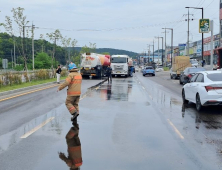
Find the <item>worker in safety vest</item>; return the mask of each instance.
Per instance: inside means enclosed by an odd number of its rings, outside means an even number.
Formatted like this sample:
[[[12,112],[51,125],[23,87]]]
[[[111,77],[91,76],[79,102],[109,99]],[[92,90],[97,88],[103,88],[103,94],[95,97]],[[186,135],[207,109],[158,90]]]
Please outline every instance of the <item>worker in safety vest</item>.
[[[80,140],[78,134],[79,136],[79,125],[76,123],[72,124],[74,125],[69,131],[66,136],[66,141],[68,149],[68,158],[64,153],[60,152],[59,151],[59,156],[61,160],[63,160],[70,168],[70,170],[79,170],[79,169],[82,164],[82,160],[81,145]]]
[[[70,72],[64,83],[59,86],[57,92],[63,89],[67,86],[68,86],[67,92],[67,96],[66,101],[65,103],[67,108],[72,116],[71,120],[77,122],[77,117],[79,114],[79,108],[78,104],[80,99],[81,91],[82,76],[81,75],[78,71],[78,70],[75,64],[71,62],[69,65],[69,72]]]

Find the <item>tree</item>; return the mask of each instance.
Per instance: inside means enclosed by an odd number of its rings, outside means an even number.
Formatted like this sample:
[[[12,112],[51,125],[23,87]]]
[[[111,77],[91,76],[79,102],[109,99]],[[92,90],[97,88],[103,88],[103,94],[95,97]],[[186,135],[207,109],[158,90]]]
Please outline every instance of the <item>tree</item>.
[[[52,65],[51,66],[54,73],[53,63],[55,59],[56,44],[56,40],[61,40],[63,38],[61,32],[57,29],[56,28],[55,32],[49,33],[46,34],[49,39],[50,39],[50,41],[54,42],[54,46],[52,56]]]
[[[51,64],[51,58],[47,53],[41,52],[42,53],[37,53],[36,57],[35,58],[35,68],[38,69],[46,69],[50,68]]]
[[[90,51],[91,53],[95,53],[96,51],[96,43],[93,43],[89,42],[90,46],[89,44]]]
[[[71,43],[71,38],[67,38],[65,37],[63,38],[62,39],[62,44],[65,49],[65,58],[67,59],[68,57],[69,63],[70,61],[70,48],[67,47],[70,47]],[[67,54],[67,50],[69,50],[68,53],[69,51],[68,56],[67,58],[66,58]]]
[[[24,62],[24,70],[28,71],[27,70],[27,61],[26,52],[24,46],[25,29],[25,28],[29,22],[29,21],[26,20],[26,16],[24,16],[23,11],[24,13],[24,8],[19,7],[17,8],[12,8],[11,12],[13,13],[13,19],[18,28],[19,34],[21,38],[23,34],[23,39],[21,39],[21,48],[23,56]],[[6,16],[4,26],[6,30],[10,35],[14,37],[15,36],[13,27],[13,23],[12,19],[8,16]]]

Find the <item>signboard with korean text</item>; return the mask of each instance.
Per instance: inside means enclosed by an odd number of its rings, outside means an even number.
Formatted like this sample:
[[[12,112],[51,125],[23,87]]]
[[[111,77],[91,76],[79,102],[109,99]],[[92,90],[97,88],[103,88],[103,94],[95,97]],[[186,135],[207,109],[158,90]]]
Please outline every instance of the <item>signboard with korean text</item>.
[[[199,32],[202,33],[209,33],[210,31],[210,19],[200,19],[199,22]]]

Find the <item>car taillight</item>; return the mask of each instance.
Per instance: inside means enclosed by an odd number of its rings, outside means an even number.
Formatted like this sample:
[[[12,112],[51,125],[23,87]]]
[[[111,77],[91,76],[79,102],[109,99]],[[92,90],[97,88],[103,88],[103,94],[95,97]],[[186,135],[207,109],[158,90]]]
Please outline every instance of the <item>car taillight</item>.
[[[205,86],[205,88],[207,92],[211,90],[218,90],[222,89],[222,87],[215,87],[209,86]]]
[[[190,78],[192,78],[192,75],[190,74],[187,76]]]

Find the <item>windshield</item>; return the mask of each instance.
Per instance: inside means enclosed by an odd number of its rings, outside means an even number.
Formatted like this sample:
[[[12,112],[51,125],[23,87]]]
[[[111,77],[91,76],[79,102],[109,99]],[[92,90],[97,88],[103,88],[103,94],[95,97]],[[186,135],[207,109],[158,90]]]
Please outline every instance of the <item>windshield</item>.
[[[206,69],[202,68],[191,68],[187,71],[190,73],[195,73],[201,71],[206,71]]]
[[[198,63],[197,60],[190,60],[191,64],[195,64]]]
[[[89,65],[91,65],[91,60],[85,59],[87,60],[83,60],[82,62],[82,66]]]
[[[153,69],[153,67],[146,67],[146,69]]]
[[[208,74],[207,77],[212,81],[222,81],[222,73],[215,73],[211,74]]]
[[[126,58],[117,57],[113,57],[111,61],[113,63],[126,63]]]

